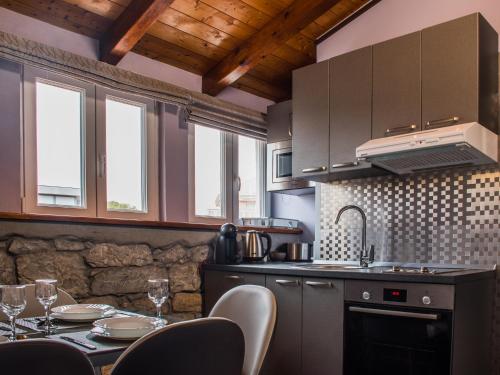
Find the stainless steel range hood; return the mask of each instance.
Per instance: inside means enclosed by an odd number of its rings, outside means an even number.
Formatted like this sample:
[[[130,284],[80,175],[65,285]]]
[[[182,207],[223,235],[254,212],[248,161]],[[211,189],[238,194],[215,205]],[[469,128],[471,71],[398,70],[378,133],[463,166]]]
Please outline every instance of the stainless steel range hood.
[[[397,174],[408,174],[422,170],[461,165],[484,165],[498,162],[498,135],[483,126],[474,122],[408,134],[371,140],[358,147],[355,155],[361,160],[366,160],[375,165]]]

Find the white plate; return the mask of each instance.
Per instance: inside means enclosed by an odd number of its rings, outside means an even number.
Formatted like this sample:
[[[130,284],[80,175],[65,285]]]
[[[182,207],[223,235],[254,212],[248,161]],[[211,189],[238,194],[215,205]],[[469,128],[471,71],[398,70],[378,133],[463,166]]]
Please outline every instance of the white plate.
[[[154,330],[156,327],[155,323],[157,319],[148,317],[119,317],[115,318],[111,318],[101,319],[94,322],[94,326],[98,328],[91,331],[100,336],[116,339],[129,340],[137,339]]]
[[[100,304],[74,304],[72,305],[68,305],[60,306],[52,308],[52,317],[63,320],[75,322],[79,322],[92,321],[98,319],[109,317],[115,314],[116,312],[112,306]]]

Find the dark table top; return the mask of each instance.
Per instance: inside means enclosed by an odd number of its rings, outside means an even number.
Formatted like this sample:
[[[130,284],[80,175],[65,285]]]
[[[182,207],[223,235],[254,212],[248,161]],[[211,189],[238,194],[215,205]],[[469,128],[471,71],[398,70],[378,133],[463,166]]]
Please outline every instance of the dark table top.
[[[87,355],[92,363],[94,367],[98,367],[112,364],[134,341],[125,341],[109,339],[94,335],[90,331],[93,327],[92,322],[84,323],[57,322],[57,329],[55,333],[48,336],[43,332],[28,328],[28,324],[34,328],[35,324],[31,324],[28,317],[28,321],[23,319],[18,319],[17,322],[18,335],[21,334],[28,338],[47,338],[63,342],[73,346]],[[61,339],[61,336],[68,336],[91,344],[95,346],[95,350],[88,349],[82,346]],[[130,316],[145,316],[140,314],[119,310],[117,313]],[[4,331],[0,331],[0,335],[7,336],[11,334]],[[2,342],[2,337],[0,336],[0,342]]]

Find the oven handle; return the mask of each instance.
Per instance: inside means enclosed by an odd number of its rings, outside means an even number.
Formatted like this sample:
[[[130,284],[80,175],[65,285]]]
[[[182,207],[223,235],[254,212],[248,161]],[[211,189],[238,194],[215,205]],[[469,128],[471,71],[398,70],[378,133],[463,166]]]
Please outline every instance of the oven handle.
[[[431,320],[440,320],[440,314],[422,313],[411,312],[396,310],[390,310],[370,308],[361,307],[353,306],[349,306],[348,310],[352,312],[366,313],[370,314],[390,316],[403,317],[420,319]]]

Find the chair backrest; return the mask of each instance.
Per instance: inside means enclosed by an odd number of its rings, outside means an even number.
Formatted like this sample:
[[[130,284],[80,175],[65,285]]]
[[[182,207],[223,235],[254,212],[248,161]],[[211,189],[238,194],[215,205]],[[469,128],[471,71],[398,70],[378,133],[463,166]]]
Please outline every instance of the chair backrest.
[[[226,319],[216,318],[204,318],[173,324],[148,334],[134,343],[119,357],[112,370],[111,375],[147,375],[170,374],[195,375],[232,375],[241,374],[244,355],[244,342],[243,333],[236,323]]]
[[[19,318],[39,316],[44,316],[44,310],[42,306],[36,298],[35,289],[35,284],[27,284],[25,290],[27,303],[25,309],[22,313],[18,315]],[[62,289],[58,288],[58,297],[55,303],[50,308],[57,306],[75,304],[77,303],[74,298]]]
[[[234,288],[225,293],[216,303],[209,315],[211,317],[224,317],[233,321],[239,325],[243,332],[245,340],[245,356],[242,375],[257,375],[261,368],[266,355],[273,332],[276,320],[276,302],[274,294],[268,289],[260,286],[252,285],[243,285]]]
[[[94,375],[94,370],[92,365],[86,355],[82,352],[70,345],[59,341],[44,339],[29,339],[20,341],[0,343],[0,365],[2,374],[31,375]]]

